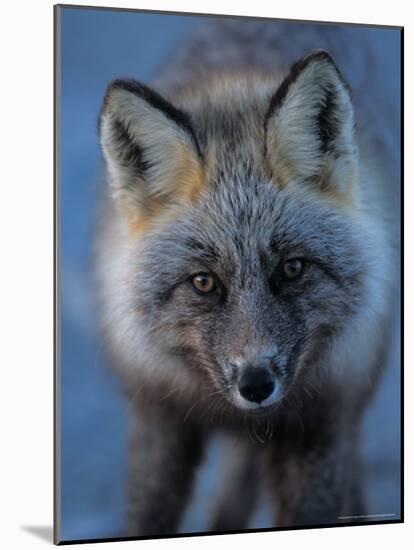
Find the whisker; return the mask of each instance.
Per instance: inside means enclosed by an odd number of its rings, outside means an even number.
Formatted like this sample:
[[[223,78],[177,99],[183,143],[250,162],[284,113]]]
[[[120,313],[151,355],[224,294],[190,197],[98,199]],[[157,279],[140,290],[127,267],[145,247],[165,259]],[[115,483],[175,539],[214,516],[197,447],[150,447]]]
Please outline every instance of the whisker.
[[[180,393],[180,388],[174,387],[169,391],[161,398],[160,397],[160,402],[161,402],[167,399],[173,395],[179,393]]]
[[[304,392],[312,399],[314,399],[313,395],[312,395],[306,387],[303,387]]]
[[[184,424],[185,423],[189,416],[192,410],[196,407],[197,403],[196,401],[189,409],[186,414],[183,420]]]
[[[131,409],[135,403],[135,400],[139,393],[143,388],[145,385],[145,381],[141,383],[143,384],[138,385],[136,389],[134,391],[129,401],[127,408],[127,412],[130,412]],[[137,378],[136,379],[136,383],[139,379],[140,375],[138,374]]]

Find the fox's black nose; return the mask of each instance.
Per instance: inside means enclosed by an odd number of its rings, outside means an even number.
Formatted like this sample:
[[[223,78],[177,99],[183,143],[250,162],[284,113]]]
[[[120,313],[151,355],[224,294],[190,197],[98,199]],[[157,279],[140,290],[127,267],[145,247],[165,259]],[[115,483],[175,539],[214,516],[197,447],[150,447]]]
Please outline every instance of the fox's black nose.
[[[240,393],[246,400],[260,404],[262,402],[274,392],[275,385],[274,378],[269,369],[262,367],[246,367],[242,373],[238,383],[238,388]]]

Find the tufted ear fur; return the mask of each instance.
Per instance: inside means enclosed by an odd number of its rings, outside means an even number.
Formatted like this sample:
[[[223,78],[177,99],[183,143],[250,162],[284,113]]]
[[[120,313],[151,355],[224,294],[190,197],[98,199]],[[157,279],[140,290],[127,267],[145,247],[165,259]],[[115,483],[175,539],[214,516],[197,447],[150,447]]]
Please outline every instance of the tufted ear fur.
[[[330,55],[324,51],[317,51],[302,58],[292,66],[291,71],[272,98],[266,115],[265,124],[266,153],[274,179],[281,185],[307,185],[321,192],[325,192],[345,200],[352,200],[355,191],[357,176],[357,157],[354,133],[354,118],[353,107],[349,88]]]
[[[176,108],[158,94],[146,86],[134,80],[116,80],[109,85],[105,98],[99,121],[100,139],[109,174],[111,187],[113,196],[129,219],[138,220],[143,216],[153,213],[161,207],[181,199],[194,199],[200,189],[202,178],[202,155],[189,116],[184,112]]]

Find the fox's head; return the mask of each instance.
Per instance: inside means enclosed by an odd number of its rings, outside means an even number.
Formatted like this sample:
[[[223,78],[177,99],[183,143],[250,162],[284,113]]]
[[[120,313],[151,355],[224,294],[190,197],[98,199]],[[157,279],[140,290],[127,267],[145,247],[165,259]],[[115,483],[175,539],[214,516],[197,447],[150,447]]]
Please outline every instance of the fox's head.
[[[271,77],[221,77],[175,95],[171,102],[137,81],[116,80],[108,88],[100,119],[100,135],[112,192],[125,232],[128,268],[126,282],[131,322],[144,326],[148,338],[146,346],[179,358],[185,368],[201,374],[199,392],[219,391],[236,408],[261,411],[280,401],[295,383],[318,369],[318,359],[329,351],[333,338],[342,333],[365,303],[366,248],[358,214],[358,181],[353,109],[349,89],[330,55],[320,50],[299,60],[279,87]],[[124,332],[126,338],[133,338],[134,330]]]

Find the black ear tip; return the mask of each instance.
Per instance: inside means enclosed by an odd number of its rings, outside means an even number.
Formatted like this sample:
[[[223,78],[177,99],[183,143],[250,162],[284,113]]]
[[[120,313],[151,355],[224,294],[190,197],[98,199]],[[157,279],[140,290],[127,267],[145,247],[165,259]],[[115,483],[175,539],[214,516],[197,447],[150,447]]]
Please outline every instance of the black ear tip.
[[[316,63],[328,63],[333,66],[339,74],[339,70],[332,56],[327,50],[317,49],[306,54],[297,61],[292,67],[291,71],[294,73],[300,73],[309,66]]]
[[[147,87],[135,79],[129,78],[121,79],[123,78],[118,78],[111,81],[107,86],[103,101],[104,107],[108,104],[109,100],[115,90],[123,90],[136,95],[143,95],[147,89]]]
[[[313,64],[320,63],[326,63],[330,65],[336,74],[339,80],[342,84],[349,95],[352,99],[352,92],[349,84],[341,72],[332,55],[326,50],[321,49],[317,49],[305,55],[295,63],[292,67],[291,72],[297,75],[309,66]]]
[[[118,78],[111,81],[107,87],[107,91],[111,91],[117,89],[121,89],[133,93],[142,93],[147,87],[139,81],[132,78]]]
[[[326,50],[320,49],[316,49],[309,53],[308,56],[310,60],[321,61],[326,61],[334,65],[336,65],[332,55]]]
[[[141,96],[145,94],[148,89],[147,87],[138,81],[132,78],[116,78],[109,82],[106,88],[103,100],[101,109],[98,117],[97,124],[98,133],[100,133],[101,125],[103,116],[106,112],[114,92],[117,90],[123,90],[133,94]]]

